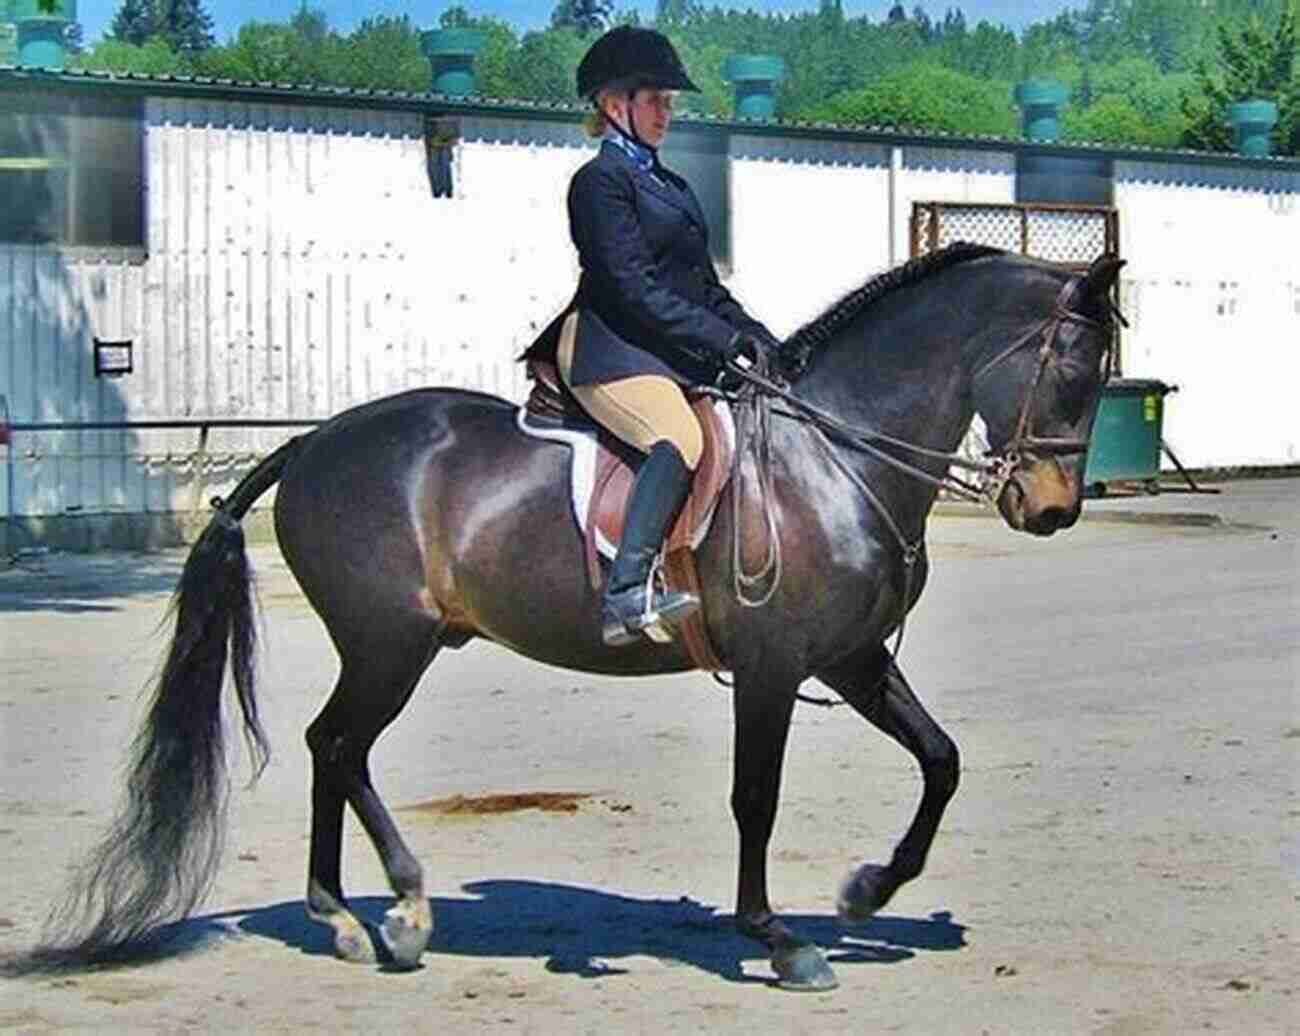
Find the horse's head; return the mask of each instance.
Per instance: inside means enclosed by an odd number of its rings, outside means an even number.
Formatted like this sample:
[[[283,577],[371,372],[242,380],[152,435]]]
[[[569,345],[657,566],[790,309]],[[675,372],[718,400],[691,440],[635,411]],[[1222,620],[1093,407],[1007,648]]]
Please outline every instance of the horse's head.
[[[986,424],[991,451],[1002,463],[1003,484],[995,502],[1010,527],[1042,536],[1073,525],[1081,512],[1084,470],[1089,439],[1103,383],[1109,369],[1113,308],[1109,295],[1124,261],[1106,255],[1093,262],[1086,274],[1044,285],[1043,292],[1054,291],[1050,313],[1011,339],[991,346],[975,368],[973,387],[975,408]]]

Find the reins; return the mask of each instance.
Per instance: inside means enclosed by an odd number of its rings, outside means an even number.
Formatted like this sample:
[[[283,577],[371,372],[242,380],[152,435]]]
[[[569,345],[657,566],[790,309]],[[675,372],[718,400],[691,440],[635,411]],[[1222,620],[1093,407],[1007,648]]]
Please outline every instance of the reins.
[[[1063,285],[1050,314],[973,372],[972,384],[1019,351],[1041,338],[1034,377],[1024,390],[1013,435],[1003,447],[981,460],[922,446],[869,427],[852,425],[799,397],[770,373],[766,356],[752,369],[729,363],[727,367],[745,383],[741,389],[728,397],[738,407],[737,444],[733,470],[733,587],[737,601],[744,607],[759,608],[771,600],[780,584],[782,572],[781,546],[773,496],[769,434],[771,413],[802,422],[831,462],[867,500],[899,546],[904,574],[903,595],[893,653],[897,657],[903,637],[916,564],[924,552],[923,530],[911,539],[882,499],[836,449],[837,444],[864,453],[909,477],[970,501],[994,507],[1027,450],[1054,454],[1077,453],[1088,449],[1089,440],[1040,437],[1032,433],[1032,417],[1038,390],[1055,349],[1056,338],[1065,322],[1104,330],[1105,324],[1068,307],[1079,280],[1076,276]],[[758,478],[758,493],[769,539],[765,561],[756,573],[744,572],[741,555],[741,507],[743,459],[750,455]],[[913,461],[894,455],[885,446],[904,451],[917,458],[944,461],[946,470],[937,476]],[[974,472],[980,479],[975,483],[951,473],[952,466]],[[1105,345],[1102,378],[1109,376],[1111,352],[1109,340]],[[824,706],[835,703],[800,696],[801,700]],[[753,588],[770,580],[762,594],[752,595]],[[1111,315],[1126,324],[1117,307],[1111,304]],[[741,429],[752,425],[747,436]],[[773,400],[784,406],[773,408]]]

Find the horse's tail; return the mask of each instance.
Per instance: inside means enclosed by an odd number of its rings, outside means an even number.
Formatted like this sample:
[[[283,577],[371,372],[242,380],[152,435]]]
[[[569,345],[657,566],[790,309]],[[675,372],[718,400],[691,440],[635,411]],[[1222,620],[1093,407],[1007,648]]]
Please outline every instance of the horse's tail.
[[[297,437],[262,461],[218,508],[188,556],[171,605],[176,627],[156,684],[148,715],[134,742],[124,806],[99,845],[75,873],[69,898],[50,915],[43,944],[25,957],[26,970],[42,970],[128,959],[148,952],[161,926],[187,918],[206,894],[216,874],[223,842],[227,785],[221,695],[228,659],[256,779],[268,761],[269,745],[258,719],[254,682],[256,633],[251,577],[240,520],[256,499],[278,481],[305,437]]]

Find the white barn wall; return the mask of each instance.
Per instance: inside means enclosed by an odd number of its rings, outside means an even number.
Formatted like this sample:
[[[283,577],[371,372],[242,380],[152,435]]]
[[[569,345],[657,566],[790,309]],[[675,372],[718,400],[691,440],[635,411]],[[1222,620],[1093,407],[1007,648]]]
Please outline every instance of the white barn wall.
[[[1127,261],[1121,295],[1132,326],[1125,334],[1124,361],[1127,376],[1159,378],[1180,388],[1167,401],[1164,436],[1184,464],[1197,467],[1300,464],[1300,423],[1295,414],[1295,388],[1300,376],[1300,173],[1158,162],[1116,162],[1114,202],[1120,213],[1121,250]]]
[[[789,334],[888,264],[888,192],[889,148],[846,141],[811,141],[736,135],[730,143],[730,188],[732,213],[732,273],[727,286],[746,307],[780,336]]]
[[[900,147],[844,140],[815,140],[735,135],[730,144],[734,274],[728,287],[778,334],[788,334],[875,275],[909,258],[909,223],[913,202],[936,200],[1001,203],[1015,200],[1015,155],[930,147]]]

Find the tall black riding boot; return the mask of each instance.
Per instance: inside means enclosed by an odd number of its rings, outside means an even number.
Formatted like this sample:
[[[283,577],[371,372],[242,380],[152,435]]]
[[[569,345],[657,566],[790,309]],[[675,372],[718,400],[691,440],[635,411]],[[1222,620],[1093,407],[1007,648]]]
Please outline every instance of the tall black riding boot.
[[[629,500],[622,537],[609,577],[602,604],[602,629],[604,642],[613,646],[633,643],[650,627],[656,632],[669,630],[699,607],[699,599],[693,594],[677,592],[657,593],[651,585],[653,564],[670,524],[688,495],[693,475],[674,445],[660,440],[650,451],[637,474]]]

